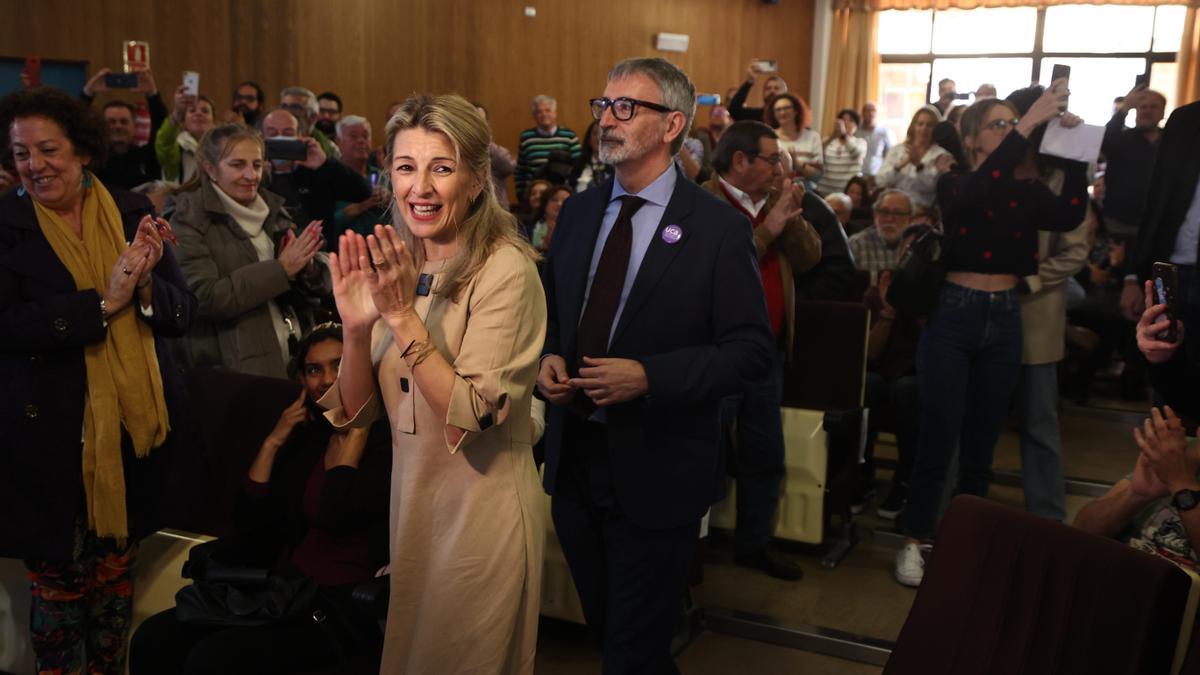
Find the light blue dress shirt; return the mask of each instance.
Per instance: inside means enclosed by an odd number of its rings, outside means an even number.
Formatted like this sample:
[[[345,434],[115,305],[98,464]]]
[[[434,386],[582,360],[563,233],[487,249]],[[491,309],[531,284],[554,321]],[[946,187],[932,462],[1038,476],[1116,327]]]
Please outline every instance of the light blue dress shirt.
[[[588,275],[583,308],[586,309],[593,280],[596,273],[604,246],[619,214],[622,203],[621,197],[630,193],[647,201],[632,217],[632,241],[629,261],[618,306],[609,337],[610,345],[629,294],[649,246],[653,239],[676,185],[677,175],[673,162],[662,174],[643,190],[635,194],[626,191],[618,180],[614,180],[612,193],[604,215],[594,248]],[[580,320],[584,313],[581,309]]]

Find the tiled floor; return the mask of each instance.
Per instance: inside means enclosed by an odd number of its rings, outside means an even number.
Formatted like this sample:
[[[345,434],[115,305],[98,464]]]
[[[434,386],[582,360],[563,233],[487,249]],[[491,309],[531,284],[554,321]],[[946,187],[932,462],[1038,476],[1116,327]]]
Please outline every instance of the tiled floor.
[[[769,616],[786,625],[811,624],[887,640],[896,640],[916,591],[898,585],[891,576],[894,549],[870,542],[870,529],[891,525],[868,512],[858,523],[864,539],[836,570],[823,570],[815,556],[799,558],[807,576],[799,582],[785,582],[730,564],[728,552],[709,550],[704,582],[693,594],[700,606],[717,606]],[[689,675],[751,673],[755,675],[794,674],[870,674],[882,672],[880,668],[811,653],[705,632],[684,651],[677,661],[682,672]],[[1137,454],[1131,438],[1132,416],[1120,418],[1085,410],[1070,410],[1062,418],[1066,475],[1112,483],[1128,473]],[[596,674],[601,668],[583,627],[544,620],[539,642],[537,672],[552,675]],[[1019,438],[1013,430],[1006,432],[997,447],[994,465],[997,469],[1020,470]],[[993,487],[991,498],[1021,508],[1023,499],[1019,488]],[[1071,518],[1088,499],[1068,495],[1068,510]],[[894,456],[894,447],[880,444],[879,456]]]

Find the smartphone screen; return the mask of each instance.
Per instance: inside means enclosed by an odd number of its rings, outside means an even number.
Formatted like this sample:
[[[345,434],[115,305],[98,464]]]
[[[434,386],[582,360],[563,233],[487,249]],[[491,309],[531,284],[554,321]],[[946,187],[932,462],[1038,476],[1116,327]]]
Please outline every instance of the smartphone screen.
[[[283,137],[265,139],[266,155],[267,160],[304,160],[307,156],[307,145],[303,140]]]
[[[193,96],[199,96],[199,73],[194,71],[184,71],[183,76],[183,84],[186,88],[186,93]]]
[[[758,71],[762,73],[773,73],[777,72],[777,64],[775,60],[771,59],[759,59],[754,62]]]
[[[1070,66],[1062,64],[1057,64],[1052,68],[1051,83],[1052,83],[1060,79],[1067,79],[1069,81],[1071,70]],[[1066,111],[1067,107],[1067,97],[1063,96],[1060,100],[1062,101],[1059,107],[1061,111]]]
[[[136,73],[107,73],[104,78],[107,89],[135,89],[138,85],[138,78]]]
[[[1153,266],[1153,285],[1156,304],[1165,304],[1167,308],[1165,314],[1170,323],[1169,327],[1157,336],[1161,340],[1174,343],[1177,339],[1176,322],[1177,317],[1176,304],[1177,270],[1174,264],[1157,262]]]

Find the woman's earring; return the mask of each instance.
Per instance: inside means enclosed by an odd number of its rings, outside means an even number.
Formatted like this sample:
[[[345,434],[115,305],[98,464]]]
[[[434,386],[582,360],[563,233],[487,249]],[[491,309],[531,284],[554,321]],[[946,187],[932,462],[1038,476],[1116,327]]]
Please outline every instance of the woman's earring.
[[[83,189],[89,189],[92,187],[93,183],[91,172],[85,169],[82,175],[81,184]]]

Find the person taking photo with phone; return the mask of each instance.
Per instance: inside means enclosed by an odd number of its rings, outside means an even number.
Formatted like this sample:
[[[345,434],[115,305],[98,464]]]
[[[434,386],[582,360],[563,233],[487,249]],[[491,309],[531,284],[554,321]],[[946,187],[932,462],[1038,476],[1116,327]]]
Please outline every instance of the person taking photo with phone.
[[[902,585],[919,586],[924,572],[921,543],[935,533],[946,475],[956,448],[960,456],[956,493],[984,496],[988,490],[993,451],[1017,384],[1022,354],[1022,327],[1018,286],[1023,278],[1038,272],[1038,230],[1069,231],[1083,222],[1088,198],[1085,163],[1064,161],[1062,194],[1057,195],[1039,180],[1022,180],[1017,173],[1035,130],[1059,114],[1059,107],[1067,93],[1065,80],[1057,80],[1030,107],[1023,118],[1010,102],[990,98],[972,105],[964,115],[961,128],[971,167],[953,167],[950,155],[939,161],[938,202],[943,214],[945,281],[917,348],[917,371],[922,400],[918,449],[911,477],[908,503],[897,525],[908,539],[896,558],[895,577]]]
[[[323,235],[330,249],[336,245],[337,237],[345,228],[336,223],[337,202],[356,204],[372,199],[372,187],[368,179],[339,160],[328,155],[319,139],[301,133],[301,122],[289,108],[278,107],[271,110],[261,119],[260,128],[266,143],[266,159],[270,161],[272,170],[267,188],[270,192],[283,198],[285,207],[298,222],[321,221],[324,225]]]
[[[106,131],[107,157],[102,166],[95,167],[96,176],[107,185],[129,190],[145,183],[160,179],[162,173],[153,143],[137,144],[135,131],[137,114],[135,106],[124,100],[110,100],[102,108]],[[146,108],[150,116],[149,137],[152,141],[167,118],[167,111],[150,70],[136,72],[137,87],[128,91],[132,93],[145,95]],[[112,70],[103,68],[96,72],[83,88],[81,98],[90,105],[96,96],[110,91],[107,82]]]

